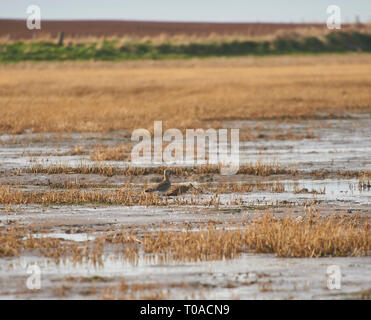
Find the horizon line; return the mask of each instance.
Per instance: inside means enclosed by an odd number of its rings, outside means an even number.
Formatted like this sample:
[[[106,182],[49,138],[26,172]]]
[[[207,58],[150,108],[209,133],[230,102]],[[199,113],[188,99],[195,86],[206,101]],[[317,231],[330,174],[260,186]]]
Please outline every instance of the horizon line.
[[[314,24],[318,25],[325,24],[325,22],[311,21],[304,21],[300,22],[290,21],[291,22],[283,21],[204,21],[176,20],[178,21],[170,20],[143,20],[121,19],[117,19],[95,18],[97,19],[86,18],[76,19],[63,18],[61,19],[43,19],[40,21],[49,22],[125,22],[148,23],[178,23],[187,24],[185,23],[193,24],[197,23],[198,24],[303,24],[301,25],[310,24]],[[26,18],[10,18],[0,17],[0,20],[22,21],[26,21]],[[343,24],[352,24],[348,22]],[[363,22],[366,23],[371,22],[371,20],[367,22]]]

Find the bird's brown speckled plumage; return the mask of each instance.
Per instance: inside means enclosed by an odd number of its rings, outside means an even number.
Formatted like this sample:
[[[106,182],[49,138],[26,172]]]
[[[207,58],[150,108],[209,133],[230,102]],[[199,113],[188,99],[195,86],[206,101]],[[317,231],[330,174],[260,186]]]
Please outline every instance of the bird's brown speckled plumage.
[[[164,194],[170,190],[171,186],[170,177],[171,171],[168,169],[167,168],[164,172],[164,177],[162,181],[156,186],[154,188],[150,188],[144,191],[147,193],[159,193]]]

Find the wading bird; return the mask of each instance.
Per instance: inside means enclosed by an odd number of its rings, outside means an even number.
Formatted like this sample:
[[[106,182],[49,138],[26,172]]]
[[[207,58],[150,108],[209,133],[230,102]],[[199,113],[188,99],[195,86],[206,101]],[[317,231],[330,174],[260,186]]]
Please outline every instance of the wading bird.
[[[169,191],[171,186],[170,177],[171,171],[168,169],[167,168],[164,172],[164,177],[162,181],[156,186],[154,188],[150,188],[145,190],[146,193],[155,193],[164,194]]]

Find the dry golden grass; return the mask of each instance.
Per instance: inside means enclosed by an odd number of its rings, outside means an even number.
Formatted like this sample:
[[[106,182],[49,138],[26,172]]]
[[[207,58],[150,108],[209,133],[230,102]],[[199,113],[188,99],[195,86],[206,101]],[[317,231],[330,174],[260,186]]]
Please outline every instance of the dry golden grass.
[[[195,206],[218,207],[221,203],[218,195],[214,195],[210,198],[204,199],[196,196],[192,192],[190,197],[162,197],[156,194],[147,194],[142,191],[135,190],[131,188],[123,188],[117,191],[110,192],[100,191],[86,191],[75,189],[71,189],[67,191],[52,191],[30,192],[2,187],[0,189],[0,203],[9,207],[10,205],[21,204],[25,205],[30,204],[39,204],[48,205],[52,204],[61,205],[73,205],[91,204],[118,205],[127,206],[166,206],[170,204],[174,206]],[[244,203],[242,197],[235,196],[230,199],[229,205],[240,205]]]
[[[120,185],[116,184],[104,183],[89,183],[81,182],[77,179],[73,181],[67,181],[59,183],[60,182],[51,182],[49,181],[47,185],[50,189],[88,189],[107,188],[116,188],[116,189],[120,188]]]
[[[282,219],[275,219],[271,214],[266,214],[262,217],[255,220],[244,229],[234,230],[220,230],[213,228],[197,231],[188,230],[187,232],[164,231],[146,236],[143,241],[143,249],[147,254],[158,255],[163,261],[187,261],[232,259],[237,257],[242,253],[251,251],[255,253],[273,253],[280,257],[312,257],[369,255],[371,248],[371,227],[367,219],[341,217],[321,218],[315,214],[309,213],[305,221],[298,221],[290,217]]]
[[[296,219],[289,216],[279,219],[268,213],[238,226],[234,224],[229,228],[218,229],[216,224],[209,223],[206,227],[197,230],[187,229],[183,231],[176,230],[158,231],[149,231],[145,229],[135,232],[124,229],[119,232],[111,232],[95,239],[79,243],[65,240],[48,238],[44,229],[45,237],[33,237],[34,227],[24,228],[17,225],[1,228],[0,237],[0,257],[9,256],[19,256],[25,253],[38,253],[53,260],[57,263],[69,261],[76,264],[91,262],[96,265],[104,265],[103,257],[105,252],[114,252],[118,257],[136,264],[143,252],[146,261],[160,263],[172,261],[178,262],[195,261],[206,261],[238,258],[242,253],[267,253],[274,254],[280,257],[298,257],[359,256],[371,255],[371,226],[368,219],[354,215],[350,217],[342,216],[321,217],[318,212],[309,207],[305,211],[304,219]]]
[[[296,194],[308,194],[306,193],[315,194],[326,194],[326,190],[325,186],[323,189],[318,190],[312,189],[310,190],[306,188],[301,188],[301,189],[296,186],[294,186],[293,193]]]
[[[320,179],[331,176],[336,176],[344,178],[359,178],[368,174],[369,170],[340,170],[332,171],[325,169],[315,169],[317,170],[313,170],[310,172],[310,176]]]
[[[217,194],[238,193],[247,193],[251,192],[255,190],[264,191],[268,191],[272,192],[279,193],[285,192],[285,187],[283,183],[279,181],[269,182],[261,182],[257,182],[245,183],[220,183],[216,185],[211,183],[200,184],[196,188],[195,186],[187,192],[191,194],[200,194],[206,192],[213,192]],[[112,189],[117,188],[115,189],[123,188],[128,190],[131,189],[134,191],[140,189],[128,184],[121,186],[120,184],[100,183],[91,183],[81,182],[77,180],[66,181],[62,183],[56,182],[50,182],[45,185],[51,189],[60,189],[64,190],[75,189],[73,190],[82,189],[108,189],[106,188]],[[15,184],[11,187],[20,187],[20,184]],[[173,185],[176,187],[182,185]],[[157,179],[160,181],[162,180],[159,178]]]
[[[24,152],[23,151],[22,156],[35,157],[44,156],[42,157],[53,156],[71,156],[84,155],[89,154],[89,152],[79,145],[75,145],[75,147],[67,151],[63,152],[57,152],[59,151],[51,152]]]
[[[139,299],[146,300],[162,300],[167,299],[167,295],[165,291],[166,286],[156,283],[135,283],[129,284],[124,280],[122,280],[119,285],[114,286],[110,286],[104,289],[102,295],[102,299],[111,300],[115,299],[124,300],[135,300]]]
[[[0,204],[36,204],[34,203],[42,204],[81,204],[94,203],[109,204],[124,205],[128,206],[133,205],[162,205],[163,203],[162,199],[156,195],[146,195],[131,190],[125,191],[106,192],[100,191],[82,191],[77,189],[73,189],[62,192],[52,191],[36,192],[26,192],[19,190],[14,190],[3,187],[0,190]]]
[[[204,127],[206,122],[217,128],[222,120],[241,119],[293,119],[319,117],[318,112],[325,112],[335,116],[340,116],[347,112],[369,112],[371,108],[371,56],[365,54],[329,55],[319,56],[213,59],[203,60],[197,59],[185,61],[151,61],[112,63],[28,63],[13,65],[0,66],[0,132],[21,133],[28,129],[34,132],[106,132],[112,130],[143,128],[152,129],[154,120],[163,120],[164,128],[174,127],[182,129]]]
[[[104,146],[104,145],[97,147],[90,151],[86,149],[79,145],[75,145],[75,147],[67,151],[63,152],[57,152],[59,151],[51,152],[25,152],[21,155],[30,157],[49,156],[69,156],[86,155],[90,155],[90,159],[96,161],[104,161],[108,160],[119,161],[128,161],[130,158],[130,154],[133,146],[130,144],[122,144],[116,147]]]
[[[369,171],[368,171],[363,174],[363,175],[359,177],[358,186],[359,190],[367,190],[371,189],[371,180],[370,182],[371,172]]]
[[[168,168],[164,166],[154,167],[132,167],[118,168],[102,162],[97,165],[86,165],[82,164],[75,167],[71,167],[67,165],[60,164],[52,166],[44,166],[42,163],[38,163],[31,167],[20,170],[20,172],[29,173],[56,174],[97,174],[107,176],[121,175],[128,176],[134,176],[154,174],[163,175],[164,170]],[[261,176],[266,176],[278,174],[291,174],[295,175],[298,171],[294,169],[283,168],[278,161],[266,162],[259,160],[255,163],[240,165],[237,174],[245,174]],[[188,176],[192,174],[218,174],[220,171],[220,165],[212,165],[208,164],[204,165],[189,167],[176,167],[170,168],[173,175],[178,176]]]
[[[121,144],[120,146],[114,147],[101,146],[97,148],[96,148],[91,152],[90,159],[96,161],[104,161],[108,160],[121,161],[128,161],[130,158],[130,154],[133,146],[130,144]]]
[[[137,170],[134,168],[122,169],[101,163],[98,165],[93,166],[89,165],[84,165],[82,164],[78,166],[74,167],[66,166],[68,165],[59,164],[51,166],[44,166],[41,162],[31,167],[23,170],[18,170],[26,173],[32,173],[55,174],[97,174],[107,176],[111,176],[119,174],[136,175]]]
[[[200,185],[197,189],[201,192],[206,191],[210,191],[214,192],[218,194],[233,193],[248,193],[254,190],[265,191],[269,191],[279,193],[285,192],[284,184],[278,181],[271,182],[265,183],[261,182],[241,183],[220,183],[216,185],[208,184]]]
[[[47,237],[47,233],[42,237],[34,237],[32,227],[27,228],[21,227],[16,225],[16,226],[1,229],[0,236],[0,257],[9,256],[7,257],[19,256],[27,250],[28,251],[32,250],[34,253],[38,253],[46,257],[54,260],[57,265],[62,261],[65,262],[68,257],[73,264],[88,262],[91,262],[95,265],[102,265],[103,241],[100,239],[94,240],[89,246],[88,241],[82,245],[69,241]]]
[[[83,261],[88,261],[89,259],[95,263],[101,262],[101,251],[99,251],[99,247],[95,246],[91,250],[86,243],[85,248],[80,248],[77,244],[70,241],[64,241],[47,237],[48,236],[37,238],[32,235],[33,231],[32,228],[25,228],[17,226],[8,228],[2,228],[0,235],[0,257],[5,256],[20,256],[26,250],[32,250],[46,257],[54,259],[55,263],[59,264],[61,261],[65,261],[67,257],[70,257],[73,263],[80,263]]]
[[[41,162],[27,168],[14,170],[15,174],[29,173],[38,174],[97,174],[110,177],[115,175],[134,176],[138,176],[154,174],[163,175],[164,170],[169,168],[164,166],[143,168],[141,167],[129,167],[121,168],[113,166],[103,162],[99,162],[95,165],[87,165],[83,164],[73,167],[63,164],[58,164],[50,166],[45,166]],[[305,176],[319,178],[324,178],[333,176],[337,176],[347,178],[358,178],[364,181],[371,175],[368,170],[344,170],[330,171],[326,169],[317,169],[307,173],[301,172],[296,168],[287,168],[281,167],[279,161],[266,162],[260,159],[256,163],[244,164],[239,166],[238,174],[261,176],[280,175],[289,175],[296,176],[299,174],[303,177]],[[171,167],[172,175],[185,177],[193,175],[197,175],[220,174],[220,166],[206,164],[192,167]],[[267,190],[265,186],[262,190]]]
[[[4,140],[0,140],[0,145],[5,145],[18,144],[26,146],[28,146],[42,142],[46,142],[50,143],[55,142],[60,142],[63,140],[71,140],[71,134],[67,133],[63,133],[59,132],[60,133],[55,133],[51,134],[47,133],[40,133],[33,135],[26,135],[28,134],[17,136],[19,135],[12,135],[7,138],[9,139]],[[34,153],[39,155],[42,153]],[[86,134],[90,136],[90,133]],[[23,154],[27,154],[26,152]]]

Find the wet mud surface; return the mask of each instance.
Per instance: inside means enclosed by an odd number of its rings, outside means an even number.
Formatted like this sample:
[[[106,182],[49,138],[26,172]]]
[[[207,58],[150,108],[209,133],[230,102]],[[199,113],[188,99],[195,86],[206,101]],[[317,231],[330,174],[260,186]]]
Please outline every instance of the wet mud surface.
[[[278,219],[290,215],[296,219],[302,219],[306,214],[306,208],[312,207],[322,216],[340,215],[351,216],[356,214],[371,220],[371,188],[359,174],[371,171],[371,116],[363,115],[356,118],[337,120],[314,120],[298,122],[244,121],[226,123],[226,127],[246,129],[256,138],[240,141],[241,164],[262,161],[266,163],[279,162],[281,167],[296,170],[295,174],[221,176],[217,174],[197,174],[170,177],[174,184],[193,183],[200,192],[196,194],[185,194],[178,197],[194,201],[194,205],[179,205],[176,201],[177,197],[169,197],[165,206],[129,206],[100,203],[32,204],[0,203],[0,232],[15,226],[34,228],[32,237],[56,239],[61,242],[89,245],[99,238],[109,233],[123,230],[140,234],[162,230],[196,230],[212,223],[223,229],[241,228],[255,218],[269,211]],[[145,252],[139,251],[134,263],[123,258],[113,248],[105,247],[98,264],[91,261],[74,262],[69,258],[57,261],[26,249],[16,256],[0,256],[0,298],[10,299],[17,298],[35,299],[116,298],[127,299],[156,298],[245,299],[324,299],[359,298],[359,294],[371,291],[371,257],[279,258],[272,254],[253,254],[247,251],[237,258],[211,261],[173,262],[163,261],[160,256],[147,258]],[[147,186],[157,182],[160,177],[155,174],[133,176],[67,173],[54,174],[42,173],[30,173],[24,170],[38,164],[45,166],[64,165],[68,166],[97,165],[88,154],[98,145],[113,146],[130,142],[127,132],[113,132],[106,134],[90,134],[42,135],[27,133],[15,136],[2,135],[0,139],[0,187],[25,192],[64,192],[72,185],[85,192],[96,191],[110,193],[126,186],[139,193]],[[326,271],[330,265],[340,266],[343,282],[340,290],[328,290]],[[29,290],[26,285],[28,277],[27,268],[36,263],[41,273],[41,290]],[[250,186],[237,192],[218,190],[221,184]],[[129,164],[125,161],[105,161],[109,166],[123,168]],[[77,145],[86,151],[81,154],[64,156]]]

